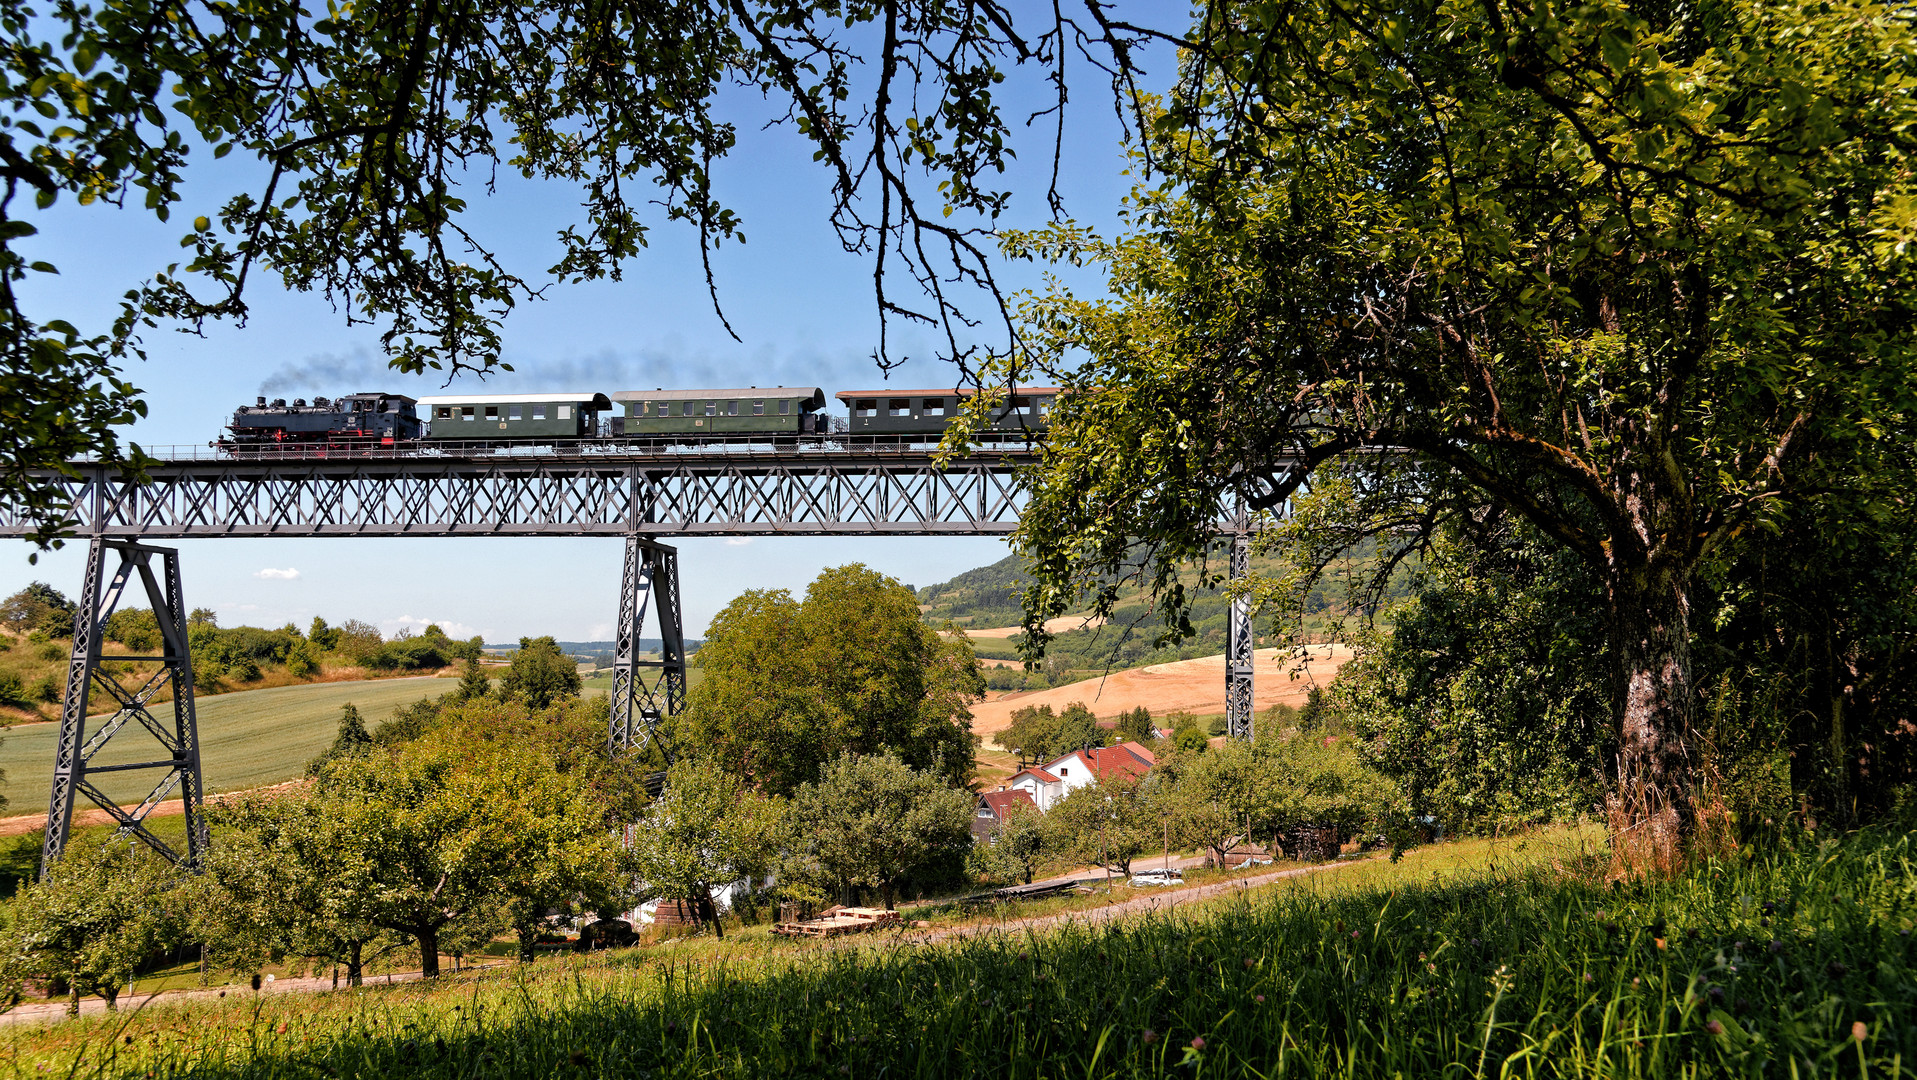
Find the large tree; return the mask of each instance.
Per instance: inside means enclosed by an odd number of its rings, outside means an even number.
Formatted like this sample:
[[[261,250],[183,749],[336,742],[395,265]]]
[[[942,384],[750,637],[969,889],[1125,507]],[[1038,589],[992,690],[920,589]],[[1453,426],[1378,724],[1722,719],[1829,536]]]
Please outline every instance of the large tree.
[[[861,889],[876,890],[888,909],[893,907],[900,889],[908,881],[949,875],[962,866],[971,843],[969,823],[977,798],[970,791],[946,785],[938,776],[911,768],[893,754],[859,756],[848,753],[831,762],[817,782],[803,786],[789,803],[779,880],[788,893],[813,899],[837,896],[848,900]]]
[[[661,896],[686,903],[722,937],[724,931],[712,897],[714,889],[737,883],[752,885],[770,869],[775,858],[782,801],[747,788],[740,779],[710,762],[686,759],[668,769],[666,786],[639,823],[626,857],[643,885]]]
[[[1411,455],[1424,474],[1386,535],[1404,535],[1453,510],[1513,512],[1589,564],[1603,590],[1618,754],[1610,800],[1623,856],[1668,866],[1698,826],[1690,646],[1694,576],[1725,539],[1760,528],[1800,497],[1820,455],[1866,459],[1859,446],[1907,439],[1913,387],[1911,260],[1915,38],[1902,12],[1874,3],[1512,5],[1402,2],[1229,4],[1214,6],[1150,136],[1169,182],[1138,194],[1132,235],[1108,243],[1069,226],[1014,241],[1018,253],[1101,261],[1111,269],[1110,298],[1086,301],[1059,290],[1033,302],[1028,356],[1067,384],[1019,540],[1039,581],[1032,625],[1141,562],[1163,584],[1181,561],[1207,552],[1222,505],[1276,506],[1323,464],[1362,455]]]
[[[971,734],[968,704],[982,695],[983,685],[971,647],[964,640],[948,641],[922,623],[914,594],[898,582],[858,563],[824,570],[799,601],[783,590],[754,590],[741,595],[715,616],[698,656],[704,677],[689,695],[687,711],[674,719],[670,736],[676,748],[713,758],[761,789],[789,795],[841,754],[894,754],[912,768],[931,772],[956,785],[970,781],[977,738]]]

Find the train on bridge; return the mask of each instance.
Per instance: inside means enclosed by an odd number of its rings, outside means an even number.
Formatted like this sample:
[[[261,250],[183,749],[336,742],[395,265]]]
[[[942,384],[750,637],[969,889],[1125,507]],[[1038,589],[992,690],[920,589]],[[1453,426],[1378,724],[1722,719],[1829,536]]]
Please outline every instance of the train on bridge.
[[[937,443],[976,389],[856,389],[835,394],[844,414],[829,412],[826,391],[817,387],[752,387],[575,393],[410,396],[387,393],[360,393],[331,398],[258,400],[235,411],[227,432],[215,445],[234,456],[346,456],[366,451],[487,452],[518,448],[664,450],[682,446],[769,445],[782,448],[827,444],[915,446]],[[1029,442],[1043,436],[1060,388],[1032,386],[994,392],[990,423],[974,437],[982,443]]]

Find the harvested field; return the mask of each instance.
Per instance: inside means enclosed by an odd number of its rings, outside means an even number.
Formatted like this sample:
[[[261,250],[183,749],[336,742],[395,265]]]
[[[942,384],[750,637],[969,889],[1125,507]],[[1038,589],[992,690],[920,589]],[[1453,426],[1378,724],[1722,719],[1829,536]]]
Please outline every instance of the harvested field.
[[[1046,690],[1011,693],[972,706],[974,732],[986,737],[1009,726],[1011,712],[1029,705],[1050,705],[1056,712],[1072,702],[1083,702],[1097,717],[1107,718],[1143,705],[1156,716],[1180,710],[1202,715],[1224,713],[1224,659],[1223,654],[1112,673],[1101,679],[1091,679]],[[1262,649],[1256,652],[1255,707],[1260,710],[1279,703],[1301,705],[1312,687],[1327,685],[1352,655],[1347,645],[1317,645],[1295,679],[1290,673],[1294,664],[1286,650]]]
[[[1100,618],[1095,619],[1082,615],[1068,615],[1046,621],[1043,625],[1049,633],[1060,634],[1080,629],[1093,628],[1103,625],[1107,620]],[[1022,635],[1025,631],[1021,625],[991,628],[965,628],[964,632],[968,637],[1005,639]]]

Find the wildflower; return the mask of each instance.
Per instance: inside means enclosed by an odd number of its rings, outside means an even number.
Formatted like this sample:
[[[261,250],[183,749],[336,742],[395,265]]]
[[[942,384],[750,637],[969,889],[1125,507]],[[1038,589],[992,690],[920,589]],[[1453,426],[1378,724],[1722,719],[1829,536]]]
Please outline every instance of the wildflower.
[[[1637,987],[1640,986],[1640,980],[1638,977],[1634,977],[1632,980],[1633,987]]]
[[[1594,978],[1588,971],[1582,974],[1582,981],[1587,984],[1594,982]]]
[[[1667,948],[1667,943],[1665,938],[1659,937],[1654,939],[1655,947],[1660,950],[1663,950]]]
[[[1254,996],[1254,1002],[1261,1004],[1266,1000],[1264,995],[1260,994]]]
[[[1851,1032],[1852,1038],[1856,1041],[1860,1043],[1866,1040],[1868,1036],[1868,1026],[1862,1021],[1857,1021],[1852,1024]]]
[[[1724,1028],[1720,1021],[1713,1019],[1704,1024],[1705,1031],[1712,1035],[1719,1035],[1723,1033]]]
[[[1608,912],[1604,909],[1597,909],[1595,912],[1595,917],[1599,920],[1603,920],[1608,918]]]
[[[1200,1035],[1192,1039],[1190,1044],[1193,1050],[1203,1051],[1206,1045],[1205,1041]]]
[[[1158,1038],[1157,1033],[1151,1029],[1144,1029],[1142,1036],[1142,1040],[1146,1045],[1150,1045],[1156,1042]]]

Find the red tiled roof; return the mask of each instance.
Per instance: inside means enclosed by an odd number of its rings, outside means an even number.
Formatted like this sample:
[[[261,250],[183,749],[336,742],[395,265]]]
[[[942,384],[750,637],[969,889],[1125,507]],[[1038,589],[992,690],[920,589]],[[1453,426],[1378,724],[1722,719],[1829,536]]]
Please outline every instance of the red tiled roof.
[[[1013,805],[1022,802],[1036,810],[1036,804],[1027,791],[1019,790],[1004,790],[985,793],[980,796],[980,802],[991,810],[994,817],[1003,820]]]
[[[1143,776],[1153,764],[1121,746],[1093,750],[1088,752],[1095,775],[1101,779],[1113,774],[1128,779]]]
[[[1120,744],[1115,748],[1125,750],[1149,766],[1155,766],[1156,762],[1155,755],[1150,749],[1135,741],[1129,741]]]
[[[1008,783],[1021,775],[1031,775],[1045,783],[1059,783],[1059,778],[1041,768],[1033,767],[1022,770],[1008,779]]]

